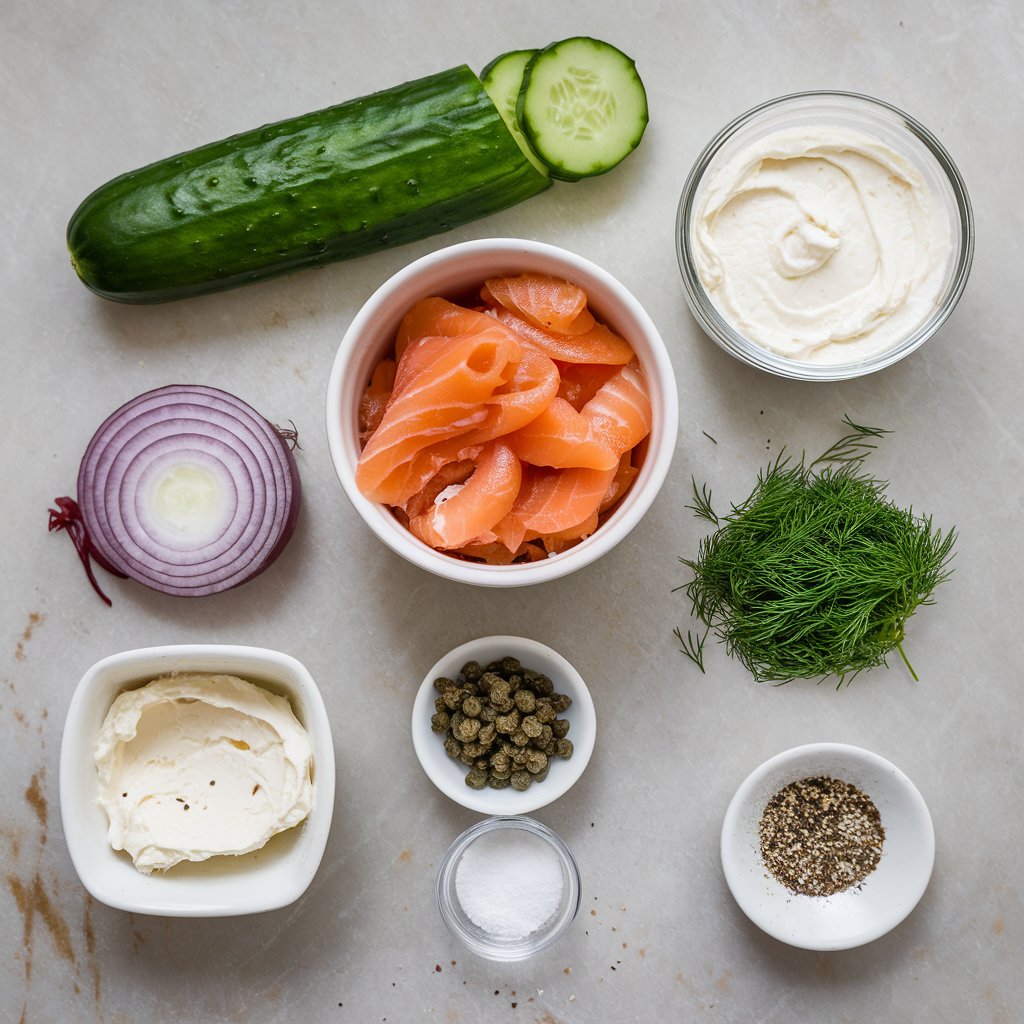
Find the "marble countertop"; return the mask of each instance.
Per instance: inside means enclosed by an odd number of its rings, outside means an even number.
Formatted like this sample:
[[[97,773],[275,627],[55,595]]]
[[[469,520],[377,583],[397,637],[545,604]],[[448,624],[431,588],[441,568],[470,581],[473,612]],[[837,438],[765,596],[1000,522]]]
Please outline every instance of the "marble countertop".
[[[1024,697],[1014,639],[1020,626],[1024,347],[1020,346],[1023,13],[1015,2],[764,2],[521,1],[513,11],[449,2],[155,3],[8,0],[1,15],[0,64],[4,95],[2,348],[4,522],[0,698],[0,1021],[85,1022],[523,1020],[532,1022],[936,1020],[1009,1023],[1022,1015],[1021,731]],[[402,561],[372,536],[345,499],[328,457],[322,414],[327,373],[342,333],[373,288],[412,259],[450,241],[514,235],[557,243],[596,261],[631,287],[662,331],[675,366],[682,416],[671,475],[649,514],[618,548],[585,571],[536,588],[492,592],[444,582]],[[228,134],[465,62],[478,69],[499,53],[581,33],[608,39],[635,57],[649,93],[652,123],[638,152],[612,174],[549,192],[449,235],[224,294],[149,308],[111,305],[85,291],[68,265],[63,230],[79,200],[113,175]],[[973,199],[978,241],[971,281],[953,317],[921,351],[879,374],[846,383],[813,385],[781,380],[740,364],[710,343],[688,313],[676,265],[672,229],[682,179],[705,141],[734,115],[770,97],[807,88],[851,89],[885,98],[927,124],[957,160]],[[261,644],[298,656],[319,682],[334,728],[338,785],[332,832],[321,869],[305,897],[284,910],[243,919],[187,920],[132,916],[95,903],[81,887],[66,850],[59,813],[58,758],[64,716],[76,682],[97,659],[126,648],[199,641]],[[893,498],[960,530],[954,576],[910,623],[905,644],[921,682],[896,661],[838,691],[826,684],[757,685],[720,647],[708,651],[706,676],[681,657],[672,628],[689,624],[679,556],[693,556],[704,530],[686,509],[692,473],[725,502],[744,498],[759,467],[782,449],[819,451],[840,435],[842,415],[893,430],[873,459]],[[535,816],[563,836],[581,864],[584,907],[566,939],[530,962],[503,966],[472,957],[446,933],[433,900],[434,876],[447,845],[478,816],[451,803],[422,774],[408,738],[408,718],[418,681],[441,654],[471,637],[497,633],[531,636],[565,654],[589,683],[600,723],[596,750],[582,781]],[[210,383],[240,395],[273,420],[294,419],[302,435],[303,516],[293,542],[273,569],[239,590],[190,603],[111,579],[112,609],[94,597],[66,538],[47,535],[45,511],[56,495],[73,493],[79,458],[95,428],[111,410],[143,390],[173,382]],[[833,954],[799,951],[763,935],[736,907],[722,875],[717,840],[727,801],[750,769],[784,748],[823,739],[859,744],[895,762],[919,786],[938,836],[935,872],[921,904],[897,930],[862,948]]]

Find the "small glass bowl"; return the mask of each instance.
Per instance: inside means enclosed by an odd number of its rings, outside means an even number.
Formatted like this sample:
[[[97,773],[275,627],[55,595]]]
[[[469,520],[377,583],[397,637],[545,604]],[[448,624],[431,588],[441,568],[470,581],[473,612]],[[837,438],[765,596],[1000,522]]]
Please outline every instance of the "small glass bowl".
[[[946,149],[930,131],[903,111],[881,100],[853,92],[809,91],[778,97],[750,109],[722,128],[701,151],[684,184],[676,219],[676,250],[687,301],[696,320],[708,336],[726,351],[742,361],[776,375],[794,379],[832,381],[858,377],[889,366],[910,354],[934,334],[954,309],[966,285],[974,252],[974,220],[964,181]],[[950,248],[945,279],[931,315],[891,347],[860,360],[834,364],[794,360],[772,352],[748,340],[720,312],[705,289],[694,262],[692,222],[699,198],[718,170],[740,150],[760,138],[785,128],[818,125],[825,123],[859,131],[884,141],[914,165],[949,216]]]
[[[451,933],[476,955],[495,961],[509,962],[524,960],[548,948],[564,935],[578,914],[581,898],[581,880],[578,865],[572,853],[560,837],[540,822],[525,816],[496,816],[484,820],[467,829],[452,844],[441,863],[436,882],[436,897],[441,916]],[[459,901],[456,883],[457,872],[463,856],[469,847],[482,836],[502,829],[515,829],[529,833],[545,843],[557,856],[562,870],[563,888],[559,908],[544,925],[524,939],[511,939],[495,936],[483,930],[467,916]]]

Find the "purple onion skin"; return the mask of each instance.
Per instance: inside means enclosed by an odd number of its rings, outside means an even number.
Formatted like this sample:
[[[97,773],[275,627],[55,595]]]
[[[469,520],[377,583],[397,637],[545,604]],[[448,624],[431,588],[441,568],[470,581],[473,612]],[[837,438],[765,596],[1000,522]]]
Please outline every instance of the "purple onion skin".
[[[68,530],[94,590],[109,605],[92,572],[91,561],[115,575],[131,578],[154,590],[174,596],[200,597],[232,589],[264,572],[282,553],[297,526],[301,503],[301,481],[292,448],[298,446],[295,432],[277,428],[243,401],[221,390],[200,385],[171,385],[139,395],[108,416],[88,445],[79,470],[79,500],[56,498],[57,509],[50,509],[50,530]],[[185,436],[182,462],[188,461],[187,452],[200,452],[206,463],[214,462],[222,484],[234,490],[229,520],[219,534],[201,537],[192,548],[171,549],[166,542],[153,537],[145,524],[154,520],[135,511],[146,503],[126,480],[140,484],[156,449]],[[237,487],[228,465],[241,466],[251,489]],[[202,420],[208,416],[210,448],[203,448]],[[231,455],[226,465],[214,456],[217,447]],[[251,504],[249,518],[238,509]],[[230,533],[237,538],[217,546]],[[238,539],[251,532],[247,546]],[[188,422],[187,432],[174,424]]]

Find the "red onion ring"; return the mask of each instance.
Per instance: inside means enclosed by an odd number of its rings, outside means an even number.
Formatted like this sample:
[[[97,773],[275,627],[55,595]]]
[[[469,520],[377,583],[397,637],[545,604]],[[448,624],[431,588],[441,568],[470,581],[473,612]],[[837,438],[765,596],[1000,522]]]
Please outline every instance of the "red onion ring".
[[[292,535],[298,518],[301,490],[297,468],[286,436],[247,404],[223,390],[197,385],[171,385],[142,394],[113,412],[96,431],[83,456],[78,475],[78,505],[69,499],[57,499],[58,510],[50,509],[50,530],[68,529],[95,589],[109,603],[92,576],[89,558],[118,575],[124,575],[160,592],[183,596],[202,596],[226,590],[252,579],[276,559]]]

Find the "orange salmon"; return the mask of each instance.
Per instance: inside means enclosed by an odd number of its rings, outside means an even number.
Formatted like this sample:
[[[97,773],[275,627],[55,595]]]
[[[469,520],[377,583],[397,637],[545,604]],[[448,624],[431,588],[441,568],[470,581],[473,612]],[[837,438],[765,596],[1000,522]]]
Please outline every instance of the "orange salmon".
[[[381,422],[363,450],[356,468],[356,484],[369,499],[393,505],[400,504],[383,484],[394,470],[431,444],[464,434],[487,420],[488,409],[484,402],[514,374],[521,357],[521,347],[503,333],[482,332],[471,336],[426,338],[408,349],[398,367],[394,390]]]
[[[518,336],[535,346],[555,360],[567,363],[625,364],[634,358],[635,353],[629,344],[605,325],[597,322],[585,333],[573,336],[557,334],[531,324],[510,311],[499,307],[491,312],[491,316],[514,331]]]
[[[603,430],[595,427],[594,421],[582,413],[576,411],[570,403],[556,396],[540,414],[510,437],[510,446],[520,459],[533,465],[559,468],[582,467],[601,470],[613,469],[618,466],[619,456],[604,440]]]
[[[499,305],[523,318],[534,326],[561,334],[583,334],[594,326],[594,318],[587,308],[587,296],[584,290],[576,285],[551,275],[536,273],[525,273],[516,277],[493,278],[486,280],[480,296],[490,305]]]
[[[510,511],[519,491],[522,473],[519,461],[508,446],[498,440],[484,446],[476,463],[476,468],[464,483],[453,485],[440,492],[426,512],[410,518],[409,527],[412,533],[429,546],[441,549],[454,549],[464,546],[488,531]]]

